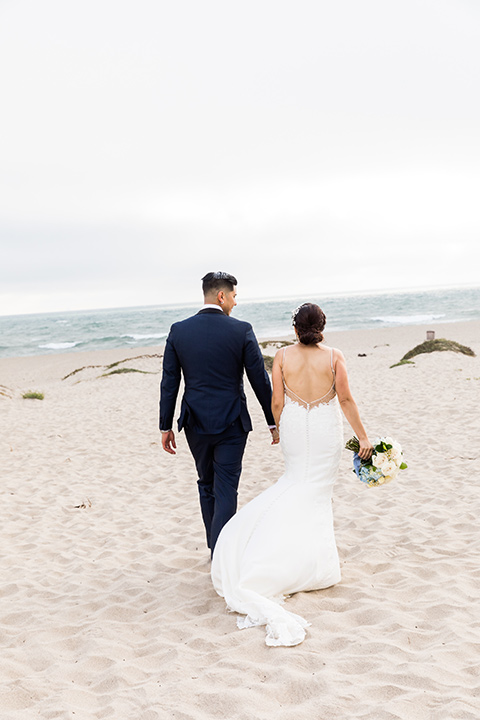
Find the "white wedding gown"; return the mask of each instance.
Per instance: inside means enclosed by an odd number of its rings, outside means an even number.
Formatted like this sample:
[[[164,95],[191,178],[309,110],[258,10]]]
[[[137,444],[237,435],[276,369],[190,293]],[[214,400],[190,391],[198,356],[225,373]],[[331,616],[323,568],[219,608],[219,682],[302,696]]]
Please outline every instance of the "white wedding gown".
[[[236,620],[239,629],[266,624],[266,644],[272,646],[293,646],[303,641],[308,621],[284,608],[283,598],[296,592],[326,588],[340,581],[340,568],[334,533],[332,509],[332,492],[343,446],[343,426],[340,408],[335,391],[334,374],[332,388],[325,396],[308,404],[285,386],[285,402],[280,421],[280,440],[285,462],[285,472],[277,482],[246,505],[227,523],[220,533],[213,555],[211,573],[214,589],[224,598],[229,609],[245,616]]]

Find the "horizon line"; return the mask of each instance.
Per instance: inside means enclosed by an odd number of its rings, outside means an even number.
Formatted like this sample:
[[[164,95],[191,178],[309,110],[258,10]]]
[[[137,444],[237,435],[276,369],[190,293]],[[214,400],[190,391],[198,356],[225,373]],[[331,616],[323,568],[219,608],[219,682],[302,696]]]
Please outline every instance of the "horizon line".
[[[340,291],[331,291],[321,295],[326,299],[341,297],[363,297],[377,295],[392,295],[396,294],[430,292],[437,290],[456,290],[480,288],[480,284],[476,283],[455,284],[444,285],[413,286],[364,290]],[[32,312],[21,312],[4,314],[0,312],[0,318],[19,317],[24,317],[36,315],[45,315],[78,313],[99,312],[111,310],[132,310],[150,308],[167,308],[171,309],[183,307],[199,307],[203,302],[194,300],[183,303],[159,303],[135,305],[116,305],[100,307],[88,307],[66,310],[55,310]],[[251,303],[268,302],[266,303],[299,299],[301,293],[293,293],[287,295],[246,297],[241,300],[240,305]],[[319,292],[308,292],[303,294],[318,298]]]

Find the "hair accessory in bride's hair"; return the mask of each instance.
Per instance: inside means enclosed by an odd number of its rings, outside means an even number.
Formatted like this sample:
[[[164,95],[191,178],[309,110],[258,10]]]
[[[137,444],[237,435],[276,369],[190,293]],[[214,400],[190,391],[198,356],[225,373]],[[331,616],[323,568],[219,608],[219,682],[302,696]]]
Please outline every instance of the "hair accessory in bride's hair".
[[[295,308],[292,313],[292,325],[295,326],[296,322],[296,317],[301,308],[303,307],[304,303]]]

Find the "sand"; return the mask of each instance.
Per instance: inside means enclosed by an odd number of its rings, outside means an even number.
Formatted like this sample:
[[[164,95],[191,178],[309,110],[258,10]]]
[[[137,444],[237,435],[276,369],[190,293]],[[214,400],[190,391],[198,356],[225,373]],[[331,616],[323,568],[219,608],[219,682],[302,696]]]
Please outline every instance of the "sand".
[[[298,594],[288,600],[288,608],[311,621],[305,642],[294,648],[266,648],[263,627],[237,631],[235,619],[213,590],[196,491],[194,466],[182,433],[178,437],[178,454],[173,458],[162,452],[157,422],[162,348],[67,354],[0,360],[0,450],[2,483],[0,577],[0,720],[101,720],[199,720],[214,718],[241,720],[351,720],[477,720],[480,716],[480,585],[479,550],[480,322],[467,323],[327,334],[326,341],[345,352],[352,388],[370,435],[390,434],[401,442],[410,468],[384,488],[367,488],[351,473],[351,453],[345,451],[334,496],[335,529],[344,578],[329,590]],[[255,427],[247,445],[239,498],[240,506],[276,480],[282,471],[281,449],[271,446],[259,406],[249,389],[249,405]],[[449,352],[418,356],[413,365],[389,368],[424,338],[426,329],[474,348],[477,358]],[[103,376],[109,363],[144,354],[119,365],[145,371]],[[44,400],[23,400],[22,393],[31,390],[44,392]],[[69,372],[95,364],[66,378]]]

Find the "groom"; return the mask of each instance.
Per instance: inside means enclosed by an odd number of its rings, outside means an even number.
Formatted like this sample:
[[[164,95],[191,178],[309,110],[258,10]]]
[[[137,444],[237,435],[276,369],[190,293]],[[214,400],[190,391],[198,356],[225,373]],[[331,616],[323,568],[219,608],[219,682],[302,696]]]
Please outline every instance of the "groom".
[[[230,314],[236,304],[236,278],[225,272],[210,272],[202,280],[205,305],[197,314],[172,326],[165,345],[160,401],[160,429],[162,433],[162,446],[167,453],[175,454],[176,444],[172,427],[176,401],[182,372],[185,386],[178,423],[179,432],[184,427],[187,442],[196,464],[201,511],[206,530],[207,543],[212,552],[221,529],[236,512],[237,502],[237,490],[248,432],[253,430],[243,386],[244,369],[259,402],[272,434],[272,445],[279,442],[271,407],[271,384],[265,369],[261,352],[250,324],[231,318]]]

